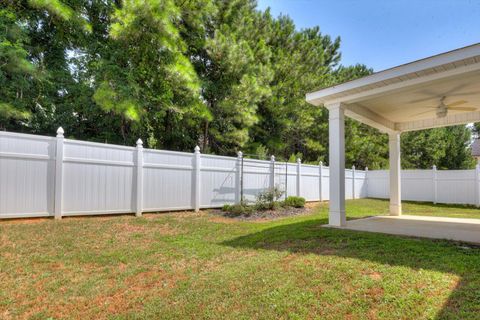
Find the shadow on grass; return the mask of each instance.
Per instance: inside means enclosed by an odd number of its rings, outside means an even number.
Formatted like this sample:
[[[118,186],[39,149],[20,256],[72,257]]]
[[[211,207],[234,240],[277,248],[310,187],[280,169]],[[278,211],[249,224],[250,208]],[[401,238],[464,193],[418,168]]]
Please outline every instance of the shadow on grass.
[[[458,274],[462,280],[452,292],[447,302],[437,315],[436,319],[479,319],[480,315],[480,247],[467,247],[462,244],[443,240],[429,240],[378,234],[326,228],[320,226],[327,223],[327,219],[317,219],[271,227],[258,232],[243,236],[224,242],[223,245],[240,248],[247,248],[283,251],[294,253],[311,253],[321,255],[333,255],[341,257],[355,258],[389,265],[404,266],[414,269],[428,269],[448,273]]]

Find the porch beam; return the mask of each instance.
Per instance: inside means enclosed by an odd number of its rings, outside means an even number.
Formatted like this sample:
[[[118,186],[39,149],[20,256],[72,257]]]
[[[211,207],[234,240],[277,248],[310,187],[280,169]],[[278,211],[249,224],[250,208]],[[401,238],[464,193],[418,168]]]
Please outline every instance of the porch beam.
[[[339,103],[325,106],[329,111],[329,164],[330,176],[329,183],[330,191],[329,214],[329,225],[340,227],[346,226],[345,199],[345,112],[343,104]]]
[[[359,104],[349,104],[345,106],[345,115],[360,122],[368,125],[372,127],[376,128],[382,132],[386,133],[395,132],[395,123],[387,119],[365,107]]]

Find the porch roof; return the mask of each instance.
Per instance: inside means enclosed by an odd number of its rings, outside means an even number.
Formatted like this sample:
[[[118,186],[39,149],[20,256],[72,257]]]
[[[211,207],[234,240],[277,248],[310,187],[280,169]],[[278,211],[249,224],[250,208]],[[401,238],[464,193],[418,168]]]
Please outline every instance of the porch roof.
[[[344,107],[346,115],[374,127],[384,132],[399,132],[417,130],[443,126],[462,124],[480,121],[480,43],[413,62],[382,71],[354,80],[306,94],[306,101],[317,106],[323,105],[327,107],[340,104]]]

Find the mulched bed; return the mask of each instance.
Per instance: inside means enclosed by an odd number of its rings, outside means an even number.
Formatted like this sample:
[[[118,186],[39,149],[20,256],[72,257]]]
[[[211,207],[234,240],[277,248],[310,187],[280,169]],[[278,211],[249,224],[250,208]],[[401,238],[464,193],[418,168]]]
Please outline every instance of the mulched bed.
[[[281,208],[274,210],[256,211],[247,215],[236,215],[229,212],[226,212],[220,209],[216,209],[210,210],[210,213],[214,215],[230,218],[245,221],[263,220],[267,220],[285,217],[294,216],[310,213],[312,210],[313,206],[307,204],[305,208],[295,208],[291,207]]]

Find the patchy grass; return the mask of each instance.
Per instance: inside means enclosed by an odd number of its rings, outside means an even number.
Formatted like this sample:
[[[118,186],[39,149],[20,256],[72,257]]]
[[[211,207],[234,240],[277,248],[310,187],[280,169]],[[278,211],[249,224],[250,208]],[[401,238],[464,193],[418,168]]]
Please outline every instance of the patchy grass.
[[[48,318],[97,319],[155,318],[172,319],[410,319],[480,319],[480,249],[465,247],[449,241],[423,240],[342,230],[321,228],[327,221],[327,204],[321,204],[312,214],[262,222],[243,222],[202,213],[149,214],[142,218],[123,216],[85,218],[70,218],[59,221],[48,220],[0,222],[0,319],[44,319]],[[387,201],[366,199],[346,202],[349,218],[387,213]],[[479,215],[475,209],[406,203],[403,210],[413,214]]]

